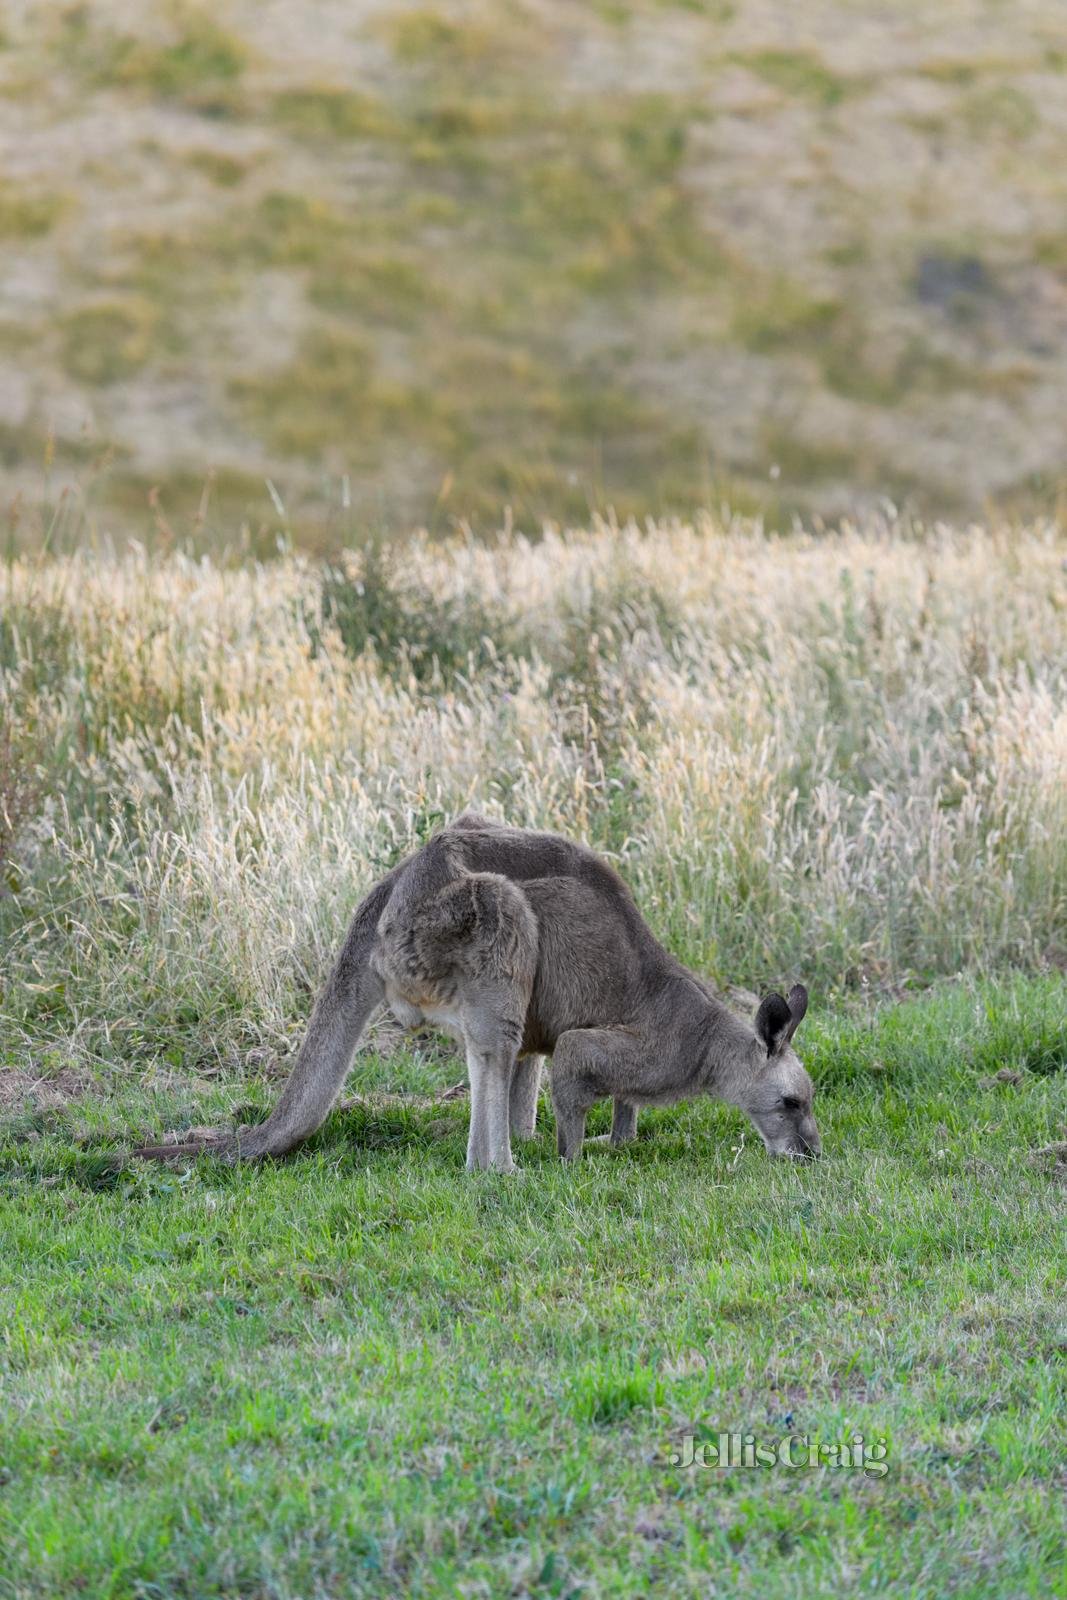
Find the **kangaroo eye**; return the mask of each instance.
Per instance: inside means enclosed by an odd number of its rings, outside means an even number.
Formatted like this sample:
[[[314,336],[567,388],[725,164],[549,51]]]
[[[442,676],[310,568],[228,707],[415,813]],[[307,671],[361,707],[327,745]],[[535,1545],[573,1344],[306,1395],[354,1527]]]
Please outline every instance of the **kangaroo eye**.
[[[801,1109],[801,1101],[797,1098],[793,1096],[783,1096],[781,1103],[784,1109],[791,1110],[797,1110]]]

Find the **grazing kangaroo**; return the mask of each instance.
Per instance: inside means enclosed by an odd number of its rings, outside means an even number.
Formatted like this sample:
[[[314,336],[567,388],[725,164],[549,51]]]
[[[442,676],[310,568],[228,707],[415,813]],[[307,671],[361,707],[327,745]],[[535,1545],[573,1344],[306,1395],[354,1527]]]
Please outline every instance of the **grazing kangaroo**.
[[[467,1169],[514,1170],[510,1138],[533,1135],[543,1059],[549,1053],[559,1154],[569,1162],[581,1153],[587,1109],[599,1098],[614,1098],[613,1145],[635,1136],[638,1107],[708,1094],[738,1106],[753,1120],[770,1154],[817,1157],[821,1143],[812,1112],[813,1083],[791,1047],[808,1002],[803,986],[763,999],[752,1026],[737,1017],[655,940],[620,876],[595,853],[560,836],[504,826],[475,813],[464,813],[388,873],[362,901],[312,1016],[305,1041],[277,1105],[263,1125],[189,1144],[143,1147],[137,1155],[179,1159],[201,1149],[236,1159],[283,1155],[313,1133],[329,1114],[371,1011],[384,1000],[403,1025],[434,1024],[455,1036],[466,1048],[471,1100]]]

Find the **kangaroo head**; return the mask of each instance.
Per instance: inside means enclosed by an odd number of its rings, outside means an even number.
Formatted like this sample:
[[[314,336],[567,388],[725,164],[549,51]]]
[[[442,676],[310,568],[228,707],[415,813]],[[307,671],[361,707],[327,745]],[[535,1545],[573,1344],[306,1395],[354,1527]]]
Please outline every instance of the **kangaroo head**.
[[[757,1071],[746,1092],[743,1107],[756,1126],[770,1155],[813,1159],[821,1154],[821,1140],[812,1112],[813,1082],[793,1049],[791,1041],[807,1009],[808,995],[803,985],[795,985],[787,1000],[775,992],[763,999],[755,1017]]]

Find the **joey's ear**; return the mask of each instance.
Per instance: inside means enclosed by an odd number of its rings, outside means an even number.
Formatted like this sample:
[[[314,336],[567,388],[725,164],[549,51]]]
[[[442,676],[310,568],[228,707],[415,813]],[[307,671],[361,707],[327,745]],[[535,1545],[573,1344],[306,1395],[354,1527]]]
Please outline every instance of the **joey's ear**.
[[[789,1036],[789,1031],[793,1025],[793,1015],[787,1001],[779,993],[773,993],[764,998],[758,1009],[755,1020],[755,1029],[758,1036],[766,1045],[769,1055],[774,1055]]]
[[[791,988],[788,998],[788,1005],[792,1018],[786,1037],[787,1041],[791,1040],[804,1017],[808,1006],[808,992],[802,984],[797,984]]]

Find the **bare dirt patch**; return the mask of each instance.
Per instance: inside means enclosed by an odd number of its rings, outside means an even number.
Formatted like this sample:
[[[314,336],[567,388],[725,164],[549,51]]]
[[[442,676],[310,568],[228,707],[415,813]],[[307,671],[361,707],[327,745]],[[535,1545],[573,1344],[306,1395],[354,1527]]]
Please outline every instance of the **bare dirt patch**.
[[[0,1069],[0,1116],[24,1110],[28,1103],[38,1110],[59,1108],[78,1101],[91,1092],[94,1086],[91,1074],[74,1068],[62,1068],[40,1073],[19,1069]]]

